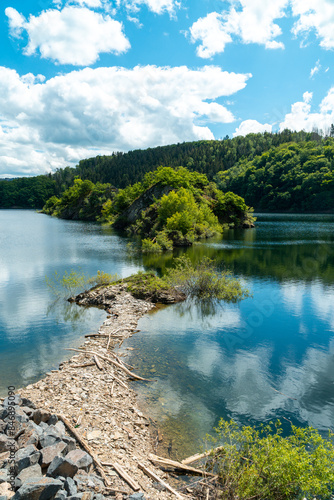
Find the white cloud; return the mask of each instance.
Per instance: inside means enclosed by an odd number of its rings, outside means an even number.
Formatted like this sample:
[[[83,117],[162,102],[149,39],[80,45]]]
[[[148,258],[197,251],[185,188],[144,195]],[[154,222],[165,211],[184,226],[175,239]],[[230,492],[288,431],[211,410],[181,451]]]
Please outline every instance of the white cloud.
[[[232,38],[225,30],[223,19],[221,15],[215,12],[214,12],[207,15],[205,18],[201,18],[193,24],[189,31],[190,31],[191,40],[194,44],[197,41],[201,41],[201,45],[198,46],[196,51],[198,56],[204,58],[210,58],[216,54],[224,51],[226,43],[232,43]]]
[[[282,34],[281,28],[273,21],[284,16],[284,9],[287,5],[289,0],[277,0],[274,2],[269,2],[262,0],[241,0],[237,2],[230,0],[232,6],[227,12],[223,11],[222,13],[213,12],[195,22],[189,29],[190,36],[193,43],[198,41],[202,44],[197,48],[197,53],[200,57],[205,58],[211,57],[218,53],[223,52],[226,44],[232,42],[232,35],[240,38],[244,44],[255,43],[263,45],[268,49],[280,49],[284,48],[284,44],[274,39]]]
[[[60,75],[43,82],[43,76],[25,75],[21,77],[13,70],[0,66],[0,175],[43,173],[48,170],[72,164],[85,157],[111,153],[116,150],[127,150],[201,139],[214,139],[213,135],[208,126],[201,126],[201,122],[209,119],[221,123],[234,121],[232,113],[223,106],[213,101],[219,97],[231,95],[244,88],[250,75],[224,72],[219,67],[207,66],[198,70],[191,70],[186,67],[173,67],[138,66],[133,69],[115,67],[77,70],[65,75]]]
[[[334,4],[332,0],[319,0],[315,2],[312,0],[291,0],[292,10],[292,14],[299,17],[298,21],[294,24],[292,32],[296,35],[302,35],[306,38],[311,32],[315,32],[320,41],[320,46],[326,49],[334,49]]]
[[[180,8],[180,2],[175,0],[117,0],[116,4],[121,5],[119,4],[124,3],[127,8],[136,12],[139,10],[139,5],[145,5],[148,9],[157,14],[162,14],[166,12],[171,16],[174,16],[177,9]]]
[[[250,133],[256,133],[271,132],[272,130],[272,125],[265,123],[267,124],[262,124],[255,120],[250,119],[242,122],[236,130],[233,135],[234,137],[239,136],[244,136]]]
[[[310,74],[310,78],[314,78],[312,77],[319,72],[321,68],[320,60],[317,60],[317,61],[314,67],[311,69]]]
[[[303,101],[294,103],[291,107],[291,112],[286,115],[284,121],[279,124],[280,131],[286,128],[293,130],[304,130],[309,132],[315,129],[326,131],[334,121],[334,87],[332,87],[320,104],[318,112],[311,112],[311,102],[313,95],[310,91],[303,94]]]
[[[29,42],[25,49],[25,55],[32,55],[39,51],[42,58],[50,59],[60,64],[83,65],[93,64],[98,58],[100,53],[111,53],[120,54],[127,51],[130,47],[130,43],[123,33],[123,27],[121,23],[113,19],[108,15],[97,13],[86,8],[74,7],[66,7],[60,11],[55,9],[44,11],[37,17],[30,15],[28,22],[14,8],[7,8],[5,12],[9,20],[9,24],[12,36],[16,36],[24,30],[28,33]]]

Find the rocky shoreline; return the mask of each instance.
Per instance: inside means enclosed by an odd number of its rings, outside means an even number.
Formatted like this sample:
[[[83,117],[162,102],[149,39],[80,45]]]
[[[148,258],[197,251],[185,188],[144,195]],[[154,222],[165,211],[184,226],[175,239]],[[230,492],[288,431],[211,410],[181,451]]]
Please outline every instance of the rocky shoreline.
[[[152,302],[135,298],[127,290],[126,283],[112,286],[98,287],[79,295],[73,300],[83,306],[96,306],[105,308],[109,315],[97,333],[89,335],[83,345],[71,359],[62,363],[58,369],[47,374],[45,378],[20,390],[15,400],[15,433],[10,436],[9,399],[4,400],[0,412],[0,500],[48,499],[97,500],[108,498],[139,500],[165,500],[185,497],[179,493],[166,491],[160,482],[171,479],[149,460],[152,444],[148,418],[137,408],[135,391],[129,386],[129,380],[144,380],[127,365],[123,356],[115,354],[114,348],[136,331],[139,318],[155,306]],[[15,455],[14,492],[10,487],[10,438]],[[167,303],[180,300],[180,296],[167,295]],[[153,481],[144,470],[148,469],[158,477]],[[43,458],[48,453],[48,459]]]

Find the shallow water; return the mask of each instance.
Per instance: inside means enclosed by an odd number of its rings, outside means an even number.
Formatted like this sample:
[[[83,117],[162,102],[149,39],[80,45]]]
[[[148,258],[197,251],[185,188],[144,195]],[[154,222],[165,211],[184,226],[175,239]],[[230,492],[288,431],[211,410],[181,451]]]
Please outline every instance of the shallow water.
[[[49,370],[58,367],[59,362],[71,356],[64,348],[80,345],[84,339],[84,335],[97,329],[106,317],[105,312],[97,309],[83,309],[62,299],[55,301],[55,297],[46,285],[45,276],[52,277],[56,270],[60,276],[72,269],[94,275],[98,270],[127,276],[139,268],[126,259],[126,241],[105,228],[95,224],[59,220],[27,210],[0,210],[0,394],[5,394],[7,385],[21,387],[37,380]]]
[[[162,446],[174,456],[181,458],[198,451],[206,433],[212,433],[220,418],[233,418],[243,424],[257,424],[280,418],[287,433],[291,422],[301,425],[309,424],[324,432],[329,428],[333,429],[334,415],[334,216],[260,215],[255,231],[229,231],[222,240],[194,247],[188,253],[196,261],[198,256],[208,255],[239,275],[253,295],[239,304],[220,304],[214,308],[188,302],[164,308],[141,319],[139,325],[141,332],[125,343],[122,348],[132,347],[137,350],[130,351],[130,362],[146,377],[154,377],[154,383],[138,385],[141,405],[150,408],[150,415],[157,421],[164,438]]]

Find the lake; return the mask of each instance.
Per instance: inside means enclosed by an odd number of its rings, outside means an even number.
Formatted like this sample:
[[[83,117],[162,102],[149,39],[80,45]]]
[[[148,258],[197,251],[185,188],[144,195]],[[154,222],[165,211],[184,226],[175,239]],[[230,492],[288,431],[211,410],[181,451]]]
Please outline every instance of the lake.
[[[213,239],[186,250],[175,251],[174,256],[186,253],[195,264],[204,256],[214,258],[221,269],[228,269],[238,276],[252,293],[251,297],[238,304],[196,304],[189,302],[159,308],[139,321],[140,332],[122,344],[122,350],[128,354],[128,360],[141,375],[153,379],[151,383],[136,383],[140,404],[157,422],[164,439],[160,445],[173,455],[181,458],[198,450],[206,433],[211,433],[221,417],[235,419],[242,424],[266,422],[280,417],[287,432],[290,421],[302,425],[309,424],[324,432],[334,423],[334,215],[283,215],[259,214],[255,229],[226,231],[222,238]],[[106,317],[104,311],[80,308],[63,300],[56,301],[45,282],[45,276],[51,276],[56,271],[61,274],[72,269],[95,275],[98,269],[124,277],[140,269],[155,269],[160,272],[170,265],[173,255],[135,256],[126,249],[128,240],[97,224],[58,220],[32,211],[0,210],[0,390],[3,395],[8,384],[20,386],[33,382],[71,355],[63,348],[81,344],[85,334],[96,330]]]

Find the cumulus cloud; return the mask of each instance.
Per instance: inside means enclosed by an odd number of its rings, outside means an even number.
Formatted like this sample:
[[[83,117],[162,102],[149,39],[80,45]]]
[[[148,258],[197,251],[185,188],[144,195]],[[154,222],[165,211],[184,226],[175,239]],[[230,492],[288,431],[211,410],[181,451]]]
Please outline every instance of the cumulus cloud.
[[[177,9],[180,7],[181,3],[175,0],[117,0],[116,2],[118,6],[124,4],[127,8],[136,12],[139,10],[139,6],[144,5],[153,12],[157,14],[162,14],[166,12],[171,16],[174,16]]]
[[[304,130],[309,132],[315,129],[323,130],[326,131],[334,121],[334,87],[332,87],[320,104],[318,112],[311,112],[311,103],[313,95],[310,91],[303,94],[303,100],[292,104],[291,108],[291,112],[286,115],[284,121],[279,124],[280,131],[287,128],[291,130]]]
[[[292,32],[296,35],[302,35],[306,39],[310,33],[314,32],[320,40],[320,46],[326,49],[334,49],[334,4],[332,0],[318,0],[316,3],[311,0],[291,0],[292,8],[292,14],[299,17],[299,18],[294,25]]]
[[[123,24],[113,19],[108,15],[103,15],[84,7],[69,6],[59,11],[55,9],[44,11],[38,16],[31,15],[28,21],[13,8],[9,7],[5,11],[9,21],[11,35],[16,37],[26,30],[29,41],[24,51],[26,55],[32,55],[39,52],[42,58],[50,59],[60,64],[83,65],[93,64],[98,58],[100,53],[111,53],[120,54],[125,52],[130,48],[130,44],[123,32]]]
[[[214,139],[209,127],[202,123],[206,120],[227,123],[234,120],[233,114],[225,107],[213,101],[222,96],[228,96],[244,88],[250,75],[224,72],[219,67],[207,66],[198,70],[191,70],[186,67],[174,67],[138,66],[133,69],[117,68],[87,68],[62,75],[44,81],[42,76],[25,75],[21,77],[15,71],[0,66],[0,155],[1,175],[6,176],[11,172],[28,174],[37,173],[74,163],[85,157],[111,153],[116,150],[127,150],[201,139]]]
[[[230,0],[232,5],[227,12],[223,11],[222,13],[213,12],[195,22],[189,29],[190,38],[193,43],[199,42],[201,43],[197,50],[197,54],[203,58],[209,58],[216,54],[224,51],[226,44],[232,42],[232,35],[236,36],[244,43],[255,43],[263,45],[269,49],[280,49],[284,48],[283,43],[275,40],[282,32],[281,28],[273,20],[281,18],[285,15],[284,10],[287,5],[289,0],[277,0],[274,2],[269,2],[262,0],[240,0],[237,2]]]
[[[267,124],[262,124],[255,120],[249,119],[244,121],[243,121],[236,130],[233,135],[234,137],[239,136],[245,136],[250,133],[256,133],[271,132],[272,130],[272,125],[265,123]]]

